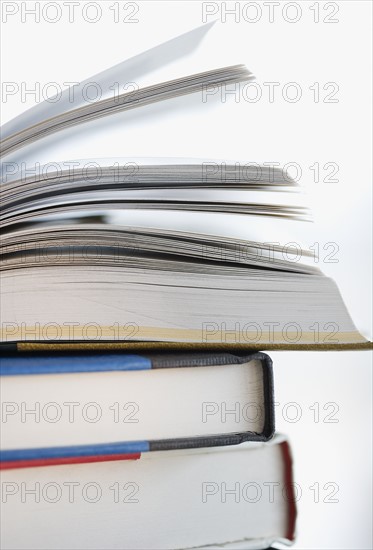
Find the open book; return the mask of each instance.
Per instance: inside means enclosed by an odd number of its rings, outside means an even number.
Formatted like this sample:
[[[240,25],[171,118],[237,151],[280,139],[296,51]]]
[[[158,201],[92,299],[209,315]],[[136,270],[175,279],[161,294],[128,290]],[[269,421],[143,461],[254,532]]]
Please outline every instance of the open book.
[[[310,215],[300,199],[295,182],[282,170],[267,166],[208,160],[107,159],[91,165],[83,160],[54,171],[41,170],[37,176],[5,178],[1,186],[2,213],[1,270],[1,342],[46,343],[64,348],[72,343],[129,347],[130,342],[152,342],[155,347],[182,343],[204,348],[230,345],[241,348],[369,346],[356,329],[335,284],[316,267],[313,255],[297,242],[301,226],[309,225]],[[42,105],[8,123],[2,132],[1,151],[5,155],[61,129],[124,109],[137,109],[143,105],[251,79],[251,74],[243,65],[233,65],[159,83],[87,105]],[[108,71],[93,78],[107,83]],[[294,234],[291,245],[280,236]],[[155,50],[142,55],[148,60],[154,58]],[[136,60],[126,66],[136,67]]]

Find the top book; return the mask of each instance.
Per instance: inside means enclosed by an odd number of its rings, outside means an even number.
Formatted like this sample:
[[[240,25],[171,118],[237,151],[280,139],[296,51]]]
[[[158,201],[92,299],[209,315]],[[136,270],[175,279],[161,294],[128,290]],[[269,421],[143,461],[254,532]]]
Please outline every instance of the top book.
[[[18,347],[47,344],[62,349],[72,345],[110,347],[172,347],[181,343],[192,347],[279,348],[320,347],[324,348],[363,347],[369,345],[353,324],[335,283],[316,267],[313,256],[298,243],[280,244],[281,235],[294,234],[294,242],[310,218],[308,210],[302,205],[296,183],[283,171],[272,167],[229,162],[165,159],[109,160],[89,165],[88,161],[75,162],[73,168],[41,172],[37,176],[4,178],[0,192],[2,205],[1,222],[3,234],[1,245],[1,343],[18,343]],[[144,105],[253,79],[252,75],[242,64],[207,71],[140,88],[113,98],[101,99],[87,105],[72,105],[65,102],[38,105],[3,126],[0,147],[3,156],[62,129],[122,110],[137,109]],[[189,42],[182,36],[93,77],[94,81],[105,84],[127,66],[132,72],[146,61],[161,62],[175,46]],[[246,233],[241,235],[233,220],[244,217],[247,221]]]

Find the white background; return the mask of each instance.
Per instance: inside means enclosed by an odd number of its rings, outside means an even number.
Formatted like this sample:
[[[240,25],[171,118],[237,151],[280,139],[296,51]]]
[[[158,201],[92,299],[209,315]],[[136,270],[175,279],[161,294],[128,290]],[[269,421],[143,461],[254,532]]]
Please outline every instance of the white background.
[[[97,157],[163,156],[234,159],[246,162],[296,162],[302,169],[301,183],[307,191],[315,220],[308,246],[319,243],[322,270],[335,279],[356,325],[367,338],[372,338],[371,316],[371,197],[371,1],[296,2],[300,20],[290,24],[296,13],[283,2],[275,8],[273,23],[269,21],[269,8],[259,1],[245,13],[243,1],[235,15],[227,15],[226,22],[222,21],[222,3],[216,3],[217,13],[206,21],[217,20],[194,55],[183,59],[149,79],[153,81],[228,64],[245,63],[254,74],[262,90],[262,98],[256,102],[230,97],[226,102],[174,99],[161,109],[146,107],[137,113],[117,115],[93,126],[72,130],[42,143],[43,150],[25,150],[13,160],[33,163]],[[277,429],[289,435],[294,451],[296,479],[303,491],[299,504],[298,538],[295,549],[371,549],[371,416],[372,394],[371,357],[370,352],[273,352],[277,409]],[[23,2],[9,2],[20,9],[2,25],[2,81],[32,88],[38,81],[42,89],[49,82],[63,83],[82,80],[129,57],[202,24],[202,6],[200,2],[138,2],[137,23],[114,22],[113,1],[99,2],[102,12],[96,23],[88,22],[83,15],[84,2],[80,3],[72,23],[68,22],[68,11],[61,1],[62,17],[56,24],[24,14],[25,22],[21,19]],[[35,97],[16,94],[2,98],[2,122],[7,121],[35,103]],[[281,92],[289,81],[298,83],[303,95],[298,102],[285,101]],[[321,488],[328,482],[339,484],[338,503],[322,503],[328,492]],[[331,402],[338,404],[337,423],[325,423],[324,405]],[[328,173],[322,167],[329,162],[338,164],[337,182],[322,181]],[[333,88],[322,89],[329,82],[338,84],[337,103],[326,103],[322,100]],[[338,245],[335,264],[325,261],[327,242]],[[288,421],[297,409],[283,409],[289,402],[297,402],[303,416],[296,422]],[[268,89],[263,82],[278,82],[273,102],[269,102]],[[315,504],[310,486],[319,482],[321,502]],[[320,166],[321,181],[315,182],[311,168],[316,161]],[[320,404],[320,422],[315,422],[313,410],[308,408],[316,402]],[[310,86],[317,82],[320,87],[320,101],[316,103]],[[319,9],[320,21],[315,23],[315,7]],[[328,15],[339,22],[324,22]],[[121,15],[130,13],[120,4]],[[339,12],[330,16],[336,5]],[[246,21],[257,16],[257,22]]]

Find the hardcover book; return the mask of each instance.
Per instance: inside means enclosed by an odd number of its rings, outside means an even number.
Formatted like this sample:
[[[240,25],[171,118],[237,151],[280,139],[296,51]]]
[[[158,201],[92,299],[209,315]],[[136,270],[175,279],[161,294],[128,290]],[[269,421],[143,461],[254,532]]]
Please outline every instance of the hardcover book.
[[[267,355],[260,352],[241,357],[227,354],[158,354],[141,356],[120,354],[52,355],[21,355],[0,358],[1,407],[0,468],[8,469],[82,462],[121,460],[125,457],[149,451],[228,445],[249,441],[267,441],[274,434],[274,413],[272,363]]]
[[[275,542],[289,544],[294,540],[296,509],[296,497],[292,474],[292,461],[289,443],[281,436],[277,436],[269,443],[245,443],[235,446],[146,453],[134,460],[124,460],[110,463],[74,464],[44,468],[27,468],[2,472],[2,492],[1,513],[2,521],[1,546],[10,549],[46,549],[56,547],[56,533],[63,534],[63,548],[86,549],[84,548],[140,550],[179,549],[225,546],[249,549],[265,549]]]

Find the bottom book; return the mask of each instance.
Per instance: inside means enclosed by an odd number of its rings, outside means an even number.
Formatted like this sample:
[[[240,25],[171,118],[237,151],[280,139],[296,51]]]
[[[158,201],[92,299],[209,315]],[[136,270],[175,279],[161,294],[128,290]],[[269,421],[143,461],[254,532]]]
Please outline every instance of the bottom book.
[[[276,435],[269,443],[250,442],[232,446],[146,453],[129,460],[6,470],[1,474],[1,516],[2,520],[1,549],[127,549],[156,550],[214,547],[265,549],[277,542],[291,544],[294,539],[296,512],[290,445],[282,435]]]

